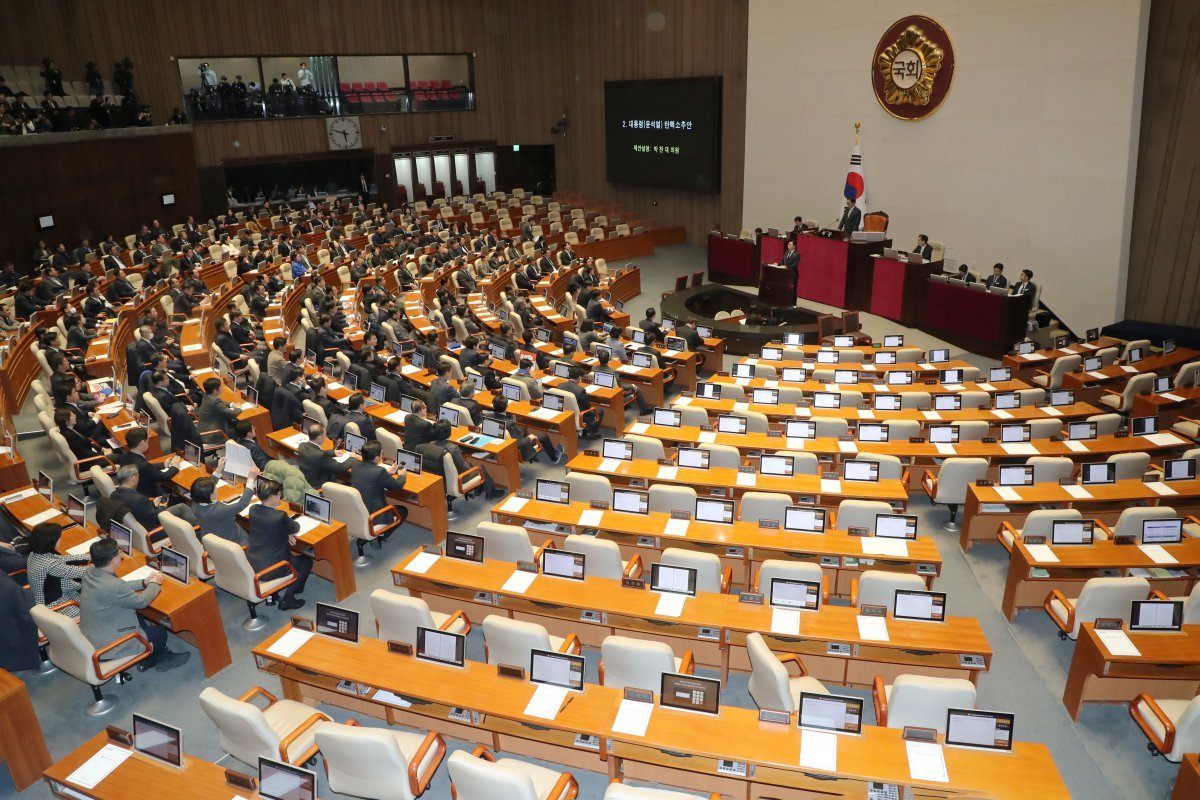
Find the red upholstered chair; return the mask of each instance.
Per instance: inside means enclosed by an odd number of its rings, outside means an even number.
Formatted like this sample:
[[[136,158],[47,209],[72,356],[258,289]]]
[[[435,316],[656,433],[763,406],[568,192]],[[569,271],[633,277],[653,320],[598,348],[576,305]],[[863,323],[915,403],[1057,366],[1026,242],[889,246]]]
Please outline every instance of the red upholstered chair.
[[[696,272],[691,275],[690,287],[695,288],[699,287],[703,284],[704,278],[704,274],[702,271]]]

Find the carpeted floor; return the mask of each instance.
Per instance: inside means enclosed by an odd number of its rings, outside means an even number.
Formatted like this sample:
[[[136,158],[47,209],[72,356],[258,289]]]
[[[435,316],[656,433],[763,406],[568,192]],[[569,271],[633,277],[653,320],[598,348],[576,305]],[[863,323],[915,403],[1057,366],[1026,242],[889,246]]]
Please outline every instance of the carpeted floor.
[[[909,513],[918,515],[921,534],[937,541],[944,569],[934,588],[948,593],[949,614],[979,618],[995,656],[990,670],[979,681],[979,707],[1016,712],[1016,738],[1048,745],[1073,797],[1166,800],[1178,767],[1146,753],[1144,740],[1123,706],[1087,705],[1078,724],[1071,721],[1060,701],[1073,644],[1059,641],[1048,618],[1040,612],[1025,612],[1010,626],[998,609],[1008,560],[999,545],[980,545],[964,556],[954,536],[941,530],[946,511],[933,508],[921,493],[913,495]],[[212,761],[222,757],[216,730],[198,706],[197,693],[210,684],[235,697],[256,684],[277,692],[278,681],[256,670],[249,649],[286,621],[286,614],[267,608],[268,627],[254,635],[240,629],[247,610],[243,602],[217,591],[234,663],[212,678],[205,680],[198,656],[176,671],[138,673],[130,685],[106,687],[106,693],[120,701],[115,711],[99,720],[82,713],[91,696],[87,687],[59,671],[47,676],[24,673],[53,757],[60,758],[108,724],[128,726],[130,712],[136,711],[184,728],[186,752]],[[676,275],[704,269],[705,251],[697,246],[675,246],[640,260],[643,295],[627,304],[636,321],[645,305],[656,306],[662,292],[671,289]],[[404,555],[432,539],[426,531],[406,526],[381,550],[368,549],[375,562],[356,571],[358,593],[341,604],[370,617],[368,597],[374,589],[391,586],[389,568]],[[928,348],[944,344],[922,333],[864,313],[862,326],[877,339],[886,333],[904,332],[907,344]],[[64,472],[40,438],[22,440],[19,445],[33,475],[40,469],[58,479]],[[467,531],[488,518],[489,504],[482,499],[456,505],[461,515],[454,528]],[[723,692],[722,703],[754,708],[746,688],[748,675],[733,674]],[[608,780],[602,773],[575,771],[583,800],[601,798]],[[305,593],[309,612],[316,601],[335,602],[331,584],[314,576]],[[450,798],[449,776],[443,766],[425,796],[435,800]],[[541,464],[523,467],[523,480],[562,475],[562,468]],[[482,634],[478,626],[469,638],[468,659],[483,660]],[[18,430],[38,430],[31,404],[17,419]],[[16,796],[6,771],[0,769],[0,797]],[[595,683],[598,652],[587,651],[587,680]],[[22,800],[53,796],[40,784],[20,794]],[[973,355],[951,352],[984,367],[992,363]],[[318,793],[323,798],[341,797],[330,792],[322,777]],[[338,720],[352,715],[326,708]],[[221,762],[245,770],[232,758]],[[377,720],[361,719],[365,725],[379,725]],[[466,745],[450,742],[452,750]]]

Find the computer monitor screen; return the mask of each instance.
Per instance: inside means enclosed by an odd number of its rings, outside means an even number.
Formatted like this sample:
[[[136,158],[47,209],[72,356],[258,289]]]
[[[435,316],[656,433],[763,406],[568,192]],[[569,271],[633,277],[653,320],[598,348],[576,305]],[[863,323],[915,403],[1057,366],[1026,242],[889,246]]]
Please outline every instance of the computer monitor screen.
[[[793,419],[789,419],[784,421],[785,437],[789,438],[812,439],[816,438],[816,422],[809,420]]]
[[[571,376],[572,368],[570,364],[562,361],[556,361],[553,365],[552,371],[555,377],[562,379],[569,379]]]
[[[754,377],[754,365],[747,363],[737,363],[733,365],[732,375],[736,378],[750,379]]]
[[[319,602],[316,604],[315,621],[315,633],[354,644],[359,642],[359,612]]]
[[[848,369],[839,369],[834,371],[833,382],[836,384],[857,384],[859,381],[859,371]]]
[[[445,405],[444,405],[439,408],[438,419],[448,421],[452,427],[458,427],[460,420],[460,416],[458,411]]]
[[[605,439],[602,444],[602,457],[606,459],[618,459],[628,461],[633,459],[633,455],[634,443],[617,439]]]
[[[898,386],[911,385],[913,382],[913,372],[909,370],[891,370],[886,375],[886,384],[892,386]]]
[[[962,382],[964,378],[964,371],[961,369],[946,369],[939,372],[939,381],[943,384],[958,384]]]
[[[1094,522],[1090,520],[1079,520],[1070,519],[1066,520],[1053,520],[1051,528],[1051,544],[1058,545],[1091,545],[1094,539]]]
[[[895,590],[894,615],[896,619],[905,619],[942,622],[945,618],[945,609],[946,593],[938,592],[903,590]]]
[[[652,416],[652,424],[671,427],[681,427],[681,412],[673,409],[661,408],[654,408]]]
[[[697,570],[693,568],[672,566],[654,562],[651,566],[651,591],[683,594],[693,597],[696,593],[696,586]]]
[[[544,575],[579,580],[583,580],[585,576],[585,558],[583,554],[554,549],[544,549],[542,553],[541,570]]]
[[[1163,468],[1163,480],[1169,482],[1183,480],[1195,480],[1197,471],[1197,462],[1193,459],[1172,459],[1164,461]]]
[[[486,436],[497,439],[504,439],[506,436],[506,431],[505,420],[494,416],[485,414],[481,424],[481,433]]]
[[[1075,395],[1074,390],[1053,390],[1050,395],[1050,401],[1051,405],[1057,407],[1073,405],[1075,401]]]
[[[1144,417],[1135,417],[1130,420],[1131,435],[1138,436],[1148,436],[1158,432],[1158,421],[1156,416],[1146,416]]]
[[[258,796],[267,800],[313,800],[316,796],[316,774],[311,771],[260,757],[258,764],[259,779]]]
[[[873,396],[873,409],[881,411],[899,411],[902,407],[902,400],[899,394],[878,393]]]
[[[825,529],[826,519],[825,509],[805,506],[788,506],[785,510],[783,525],[785,530],[809,533],[823,533]]]
[[[681,337],[675,337],[670,336],[665,337],[664,344],[667,349],[673,351],[685,351],[688,349],[686,340]],[[705,337],[705,334],[700,334],[700,336]]]
[[[133,728],[133,746],[136,751],[157,760],[175,767],[183,767],[182,733],[181,729],[162,723],[134,712],[132,716]]]
[[[396,463],[404,467],[406,471],[412,474],[421,474],[422,470],[422,456],[417,453],[402,449],[397,450]]]
[[[490,343],[488,349],[492,357],[498,360],[505,360],[507,351],[505,345],[501,343]]]
[[[69,494],[67,500],[66,514],[75,522],[80,525],[84,525],[86,521],[86,506],[84,500],[73,494]]]
[[[822,586],[819,582],[794,580],[779,578],[771,578],[769,590],[769,601],[771,606],[815,611],[819,610],[822,591]]]
[[[833,337],[833,346],[839,348],[844,348],[853,347],[855,343],[855,339],[853,336],[843,335],[837,335]]]
[[[840,393],[832,392],[814,392],[814,405],[819,408],[840,408],[841,402],[841,397]]]
[[[650,353],[634,352],[631,357],[631,365],[640,369],[651,368],[653,364]]]
[[[713,328],[710,326],[702,326],[698,325],[696,329],[698,335],[702,338],[711,338],[713,335]]]
[[[1029,442],[1031,437],[1031,426],[1022,424],[1007,424],[1000,427],[1001,437],[1001,442],[1010,443],[1018,443]]]
[[[425,355],[418,351],[414,351],[411,356],[411,364],[415,367],[420,369],[425,367]]]
[[[350,432],[345,432],[345,449],[349,452],[357,455],[361,453],[362,446],[366,443],[366,437]]]
[[[835,364],[840,362],[840,355],[836,351],[824,349],[820,349],[816,355],[816,362],[820,364]]]
[[[694,469],[708,469],[710,462],[710,452],[704,449],[680,446],[677,450],[677,462],[679,467]]]
[[[849,481],[856,481],[877,482],[879,478],[879,462],[872,461],[851,459],[843,462],[843,479]]]
[[[949,361],[949,349],[935,349],[928,352],[928,363],[944,363]]]
[[[1081,470],[1081,482],[1086,485],[1114,484],[1116,480],[1116,463],[1106,463],[1086,464],[1082,465]]]
[[[634,328],[631,333],[633,341],[638,344],[645,344],[645,331],[639,328]]]
[[[1035,352],[1037,348],[1037,342],[1027,340],[1018,343],[1018,353],[1023,355]]]
[[[1176,349],[1177,345],[1176,340],[1172,338],[1173,339],[1165,339],[1162,343],[1162,355],[1166,356],[1172,354]]]
[[[1084,371],[1095,371],[1103,368],[1103,362],[1098,356],[1092,356],[1084,359],[1082,366]]]
[[[109,530],[110,538],[117,543],[119,549],[124,555],[132,555],[132,531],[127,527],[112,520],[109,524]]]
[[[1166,393],[1171,391],[1173,387],[1173,379],[1169,376],[1159,376],[1154,379],[1152,391],[1154,393]]]
[[[408,395],[401,395],[399,398],[399,404],[400,410],[406,414],[412,413],[414,398]]]
[[[1084,421],[1082,422],[1070,422],[1067,427],[1067,435],[1069,440],[1078,441],[1091,440],[1097,437],[1098,428],[1097,423]]]
[[[789,383],[804,383],[807,379],[807,372],[804,368],[796,367],[784,367],[781,376],[781,381]]]
[[[664,317],[662,321],[661,326],[665,331],[672,332],[676,330],[677,322],[674,318]]]
[[[880,423],[860,423],[857,430],[858,440],[862,442],[884,442],[888,441],[889,435],[889,425]]]
[[[783,339],[783,343],[788,346],[798,347],[803,345],[803,334],[794,332],[789,332],[784,334]]]
[[[1007,367],[994,367],[989,370],[988,377],[988,381],[993,383],[1000,382],[1006,382],[1012,380],[1011,369]]]
[[[698,521],[722,524],[733,524],[735,511],[735,501],[704,498],[697,498],[695,508],[695,519]]]
[[[535,496],[538,501],[566,504],[570,503],[569,496],[569,484],[565,482],[542,479],[538,479],[536,483]]]
[[[1145,358],[1146,354],[1145,348],[1139,347],[1130,350],[1126,359],[1126,363],[1131,364],[1139,362]]]
[[[165,575],[184,585],[188,583],[190,575],[189,570],[189,560],[188,556],[168,547],[164,547],[160,552],[160,560],[159,569]]]
[[[485,540],[481,537],[455,531],[448,531],[446,535],[445,553],[447,557],[478,563],[483,563],[484,553]]]
[[[551,331],[547,328],[537,328],[534,333],[537,340],[544,343],[548,343],[551,338]]]
[[[1028,486],[1033,484],[1034,480],[1034,467],[1026,465],[1001,465],[999,468],[999,484],[1002,486]]]
[[[592,381],[594,385],[603,388],[614,388],[616,384],[616,373],[606,370],[594,370],[592,373]]]
[[[695,394],[698,399],[720,400],[721,392],[720,384],[708,382],[697,382]]]
[[[347,371],[341,377],[341,381],[344,386],[351,391],[357,391],[358,378],[357,374]]]
[[[372,382],[369,388],[369,398],[377,402],[386,402],[386,387],[380,384]]]
[[[857,735],[861,732],[863,706],[865,702],[860,698],[827,694],[821,694],[802,692],[800,696],[798,722],[798,727],[825,730]]]
[[[53,482],[52,478],[39,470],[35,486],[38,492],[45,500],[53,501]]]
[[[782,361],[783,357],[783,352],[781,348],[769,347],[762,347],[760,355],[762,360],[771,361]]]
[[[874,354],[873,360],[875,365],[887,366],[897,364],[897,354],[892,351],[879,351]]]
[[[529,679],[532,683],[556,686],[575,691],[584,691],[584,657],[545,650],[532,649],[529,673]]]
[[[1015,717],[1012,713],[989,712],[970,709],[949,709],[947,715],[946,734],[945,745],[1005,751],[1011,751],[1013,744],[1013,732]]]
[[[200,445],[186,440],[183,447],[183,455],[184,459],[194,465],[198,465],[202,464],[202,451]]]
[[[613,495],[612,506],[613,510],[626,513],[647,514],[649,510],[649,493],[632,490],[620,489],[613,489]]]
[[[258,405],[258,390],[252,387],[245,387],[242,391],[244,399],[252,405]]]
[[[792,456],[770,455],[763,454],[760,458],[759,471],[765,475],[780,476],[791,477],[794,473],[794,460]]]
[[[1012,409],[1019,408],[1021,403],[1020,395],[1015,392],[1002,392],[995,394],[994,399],[995,408],[1000,409]]]
[[[1141,543],[1146,544],[1174,544],[1182,541],[1183,523],[1182,518],[1166,518],[1164,519],[1147,519],[1142,522]]]
[[[877,514],[875,520],[875,537],[911,540],[917,539],[917,517],[909,515],[887,514]]]
[[[660,705],[665,708],[715,715],[720,712],[720,680],[681,674],[664,672],[661,677],[660,698]]]
[[[904,343],[904,335],[885,335],[882,346],[891,348],[898,347],[902,347]]]
[[[417,631],[416,658],[457,667],[464,667],[465,651],[465,636],[461,634],[451,633],[418,626]]]
[[[717,430],[722,433],[735,434],[745,434],[747,429],[747,418],[735,415],[720,414],[717,420]]]
[[[779,390],[772,388],[754,388],[752,392],[751,402],[764,405],[779,405]]]
[[[950,424],[929,425],[929,442],[937,444],[954,444],[959,442],[960,431],[958,425]]]
[[[501,383],[502,396],[511,403],[514,402],[520,402],[521,398],[521,391],[518,385],[507,383]]]
[[[304,493],[304,514],[324,524],[329,524],[331,521],[331,500],[311,493]]]
[[[1129,631],[1179,631],[1182,626],[1184,601],[1142,600],[1132,601]]]

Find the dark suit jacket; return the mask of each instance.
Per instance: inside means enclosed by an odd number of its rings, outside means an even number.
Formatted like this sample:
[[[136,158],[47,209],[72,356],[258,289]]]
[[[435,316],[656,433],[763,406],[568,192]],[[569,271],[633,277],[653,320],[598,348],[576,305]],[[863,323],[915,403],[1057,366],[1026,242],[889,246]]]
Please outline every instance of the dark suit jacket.
[[[930,260],[932,253],[932,245],[927,244],[922,247],[920,246],[916,247],[912,252],[919,254],[923,260],[928,261]]]
[[[427,420],[410,413],[405,418],[403,446],[407,449],[412,450],[421,444],[433,441],[433,424]]]
[[[331,450],[325,450],[312,442],[304,442],[297,449],[296,461],[299,468],[310,485],[318,487],[350,469],[350,464],[349,460],[339,463]]]
[[[989,289],[994,287],[1003,288],[1007,288],[1008,284],[1007,277],[1002,274],[998,276],[994,274],[986,277],[984,283]]]
[[[119,453],[117,460],[119,465],[132,464],[138,467],[139,475],[139,483],[137,490],[140,494],[153,498],[162,495],[160,483],[168,481],[179,471],[177,467],[165,468],[150,462],[142,455],[125,450]]]
[[[852,206],[844,211],[839,226],[839,230],[854,232],[860,229],[861,219],[861,212],[856,206]]]
[[[127,506],[139,523],[148,531],[159,527],[158,510],[149,497],[147,497],[136,490],[124,487],[117,487],[110,497]]]
[[[1019,282],[1013,285],[1010,291],[1012,295],[1030,294],[1031,295],[1036,294],[1036,286],[1032,281],[1025,283],[1021,283]]]
[[[256,573],[280,561],[288,560],[292,557],[287,537],[300,531],[299,524],[277,508],[270,508],[259,503],[250,507],[249,515],[247,559]]]
[[[398,490],[404,487],[406,480],[406,475],[392,476],[385,467],[375,463],[361,463],[355,467],[351,475],[351,486],[358,490],[369,513],[373,513],[388,505],[384,494],[390,490]]]
[[[34,600],[32,593],[6,574],[0,574],[0,617],[6,621],[0,628],[0,668],[12,671],[24,670],[36,668],[40,661],[38,651],[38,631],[30,613]]]
[[[783,265],[793,270],[797,269],[800,258],[798,251],[786,251],[783,260]]]

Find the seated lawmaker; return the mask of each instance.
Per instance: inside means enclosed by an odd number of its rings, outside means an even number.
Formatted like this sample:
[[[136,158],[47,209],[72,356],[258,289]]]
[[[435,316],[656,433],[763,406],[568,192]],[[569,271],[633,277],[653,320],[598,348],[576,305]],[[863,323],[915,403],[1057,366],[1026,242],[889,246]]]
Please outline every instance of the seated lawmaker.
[[[185,503],[178,503],[168,507],[164,498],[159,497],[151,498],[138,491],[139,471],[134,464],[126,464],[119,467],[114,475],[115,488],[110,497],[125,505],[145,530],[149,531],[159,527],[158,512],[166,510],[193,525],[198,523],[191,506]]]
[[[993,269],[993,274],[986,277],[984,282],[988,289],[997,288],[1003,289],[1008,287],[1008,282],[1006,277],[1003,273],[1004,267],[1003,263],[995,263]]]
[[[237,515],[249,506],[254,496],[254,486],[260,472],[257,466],[252,465],[248,470],[245,487],[241,496],[230,502],[219,502],[216,498],[217,480],[210,476],[204,476],[193,482],[191,489],[194,515],[199,526],[196,536],[201,537],[210,533],[239,545],[247,545],[247,537],[237,522]]]
[[[969,265],[964,263],[959,265],[958,270],[956,275],[952,276],[951,280],[957,280],[969,285],[977,282],[976,278],[969,270]]]

